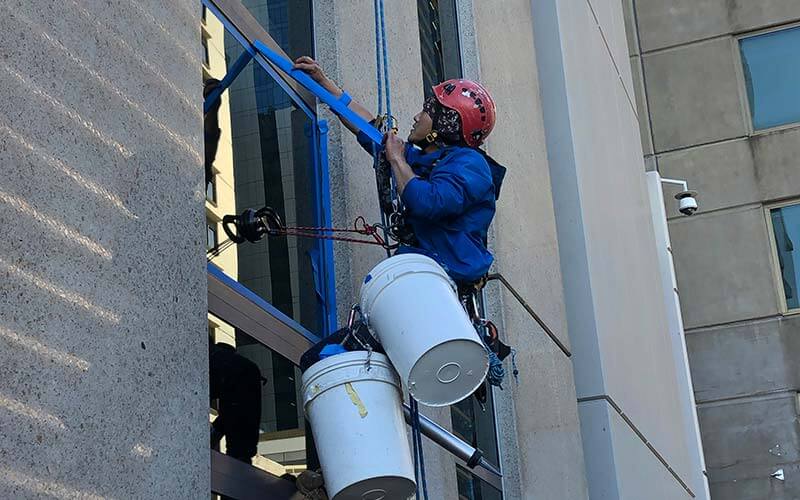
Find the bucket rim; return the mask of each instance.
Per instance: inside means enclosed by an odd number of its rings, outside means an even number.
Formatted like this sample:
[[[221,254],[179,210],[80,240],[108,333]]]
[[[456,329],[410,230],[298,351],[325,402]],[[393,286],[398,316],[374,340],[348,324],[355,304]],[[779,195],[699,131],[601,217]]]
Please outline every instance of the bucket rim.
[[[369,360],[369,369],[365,369],[368,353],[367,351],[351,351],[323,359],[310,367],[303,373],[301,389],[304,408],[320,395],[331,389],[348,383],[367,382],[378,382],[390,384],[400,391],[402,387],[400,377],[385,355],[373,352]]]

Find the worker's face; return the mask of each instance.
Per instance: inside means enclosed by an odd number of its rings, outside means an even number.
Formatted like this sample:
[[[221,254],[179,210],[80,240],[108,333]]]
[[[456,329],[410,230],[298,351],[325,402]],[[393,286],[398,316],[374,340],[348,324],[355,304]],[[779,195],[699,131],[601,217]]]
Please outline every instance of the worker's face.
[[[413,143],[418,143],[424,140],[428,134],[432,131],[432,119],[428,113],[424,111],[421,111],[413,117],[414,123],[408,138],[408,142]]]

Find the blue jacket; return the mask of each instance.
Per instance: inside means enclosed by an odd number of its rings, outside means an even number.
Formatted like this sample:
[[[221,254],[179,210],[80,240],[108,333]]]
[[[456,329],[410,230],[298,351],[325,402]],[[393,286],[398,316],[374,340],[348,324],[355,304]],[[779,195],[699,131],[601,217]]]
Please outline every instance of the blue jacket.
[[[457,283],[472,283],[486,274],[494,259],[487,247],[487,232],[496,210],[495,205],[506,169],[480,150],[466,147],[451,146],[426,154],[416,147],[406,144],[406,160],[417,176],[406,185],[401,198],[407,210],[407,220],[414,230],[418,245],[414,247],[401,247],[397,253],[421,253],[435,259]],[[372,142],[363,133],[358,136],[359,143],[370,153]]]

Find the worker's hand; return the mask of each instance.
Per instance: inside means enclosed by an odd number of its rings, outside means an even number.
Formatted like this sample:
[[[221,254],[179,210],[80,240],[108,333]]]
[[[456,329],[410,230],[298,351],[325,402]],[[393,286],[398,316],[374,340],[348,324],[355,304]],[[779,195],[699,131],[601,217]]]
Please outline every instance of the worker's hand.
[[[384,140],[386,157],[389,162],[396,162],[405,159],[405,142],[391,129],[385,136]]]
[[[308,56],[301,56],[295,60],[293,67],[295,69],[300,69],[306,73],[315,81],[320,84],[325,84],[328,80],[328,79],[318,62]]]

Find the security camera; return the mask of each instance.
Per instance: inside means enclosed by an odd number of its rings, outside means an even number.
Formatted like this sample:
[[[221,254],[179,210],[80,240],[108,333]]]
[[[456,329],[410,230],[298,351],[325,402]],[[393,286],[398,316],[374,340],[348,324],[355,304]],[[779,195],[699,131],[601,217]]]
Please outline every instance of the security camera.
[[[680,192],[675,195],[675,199],[679,200],[679,211],[686,216],[691,216],[698,210],[697,191],[686,190]]]

